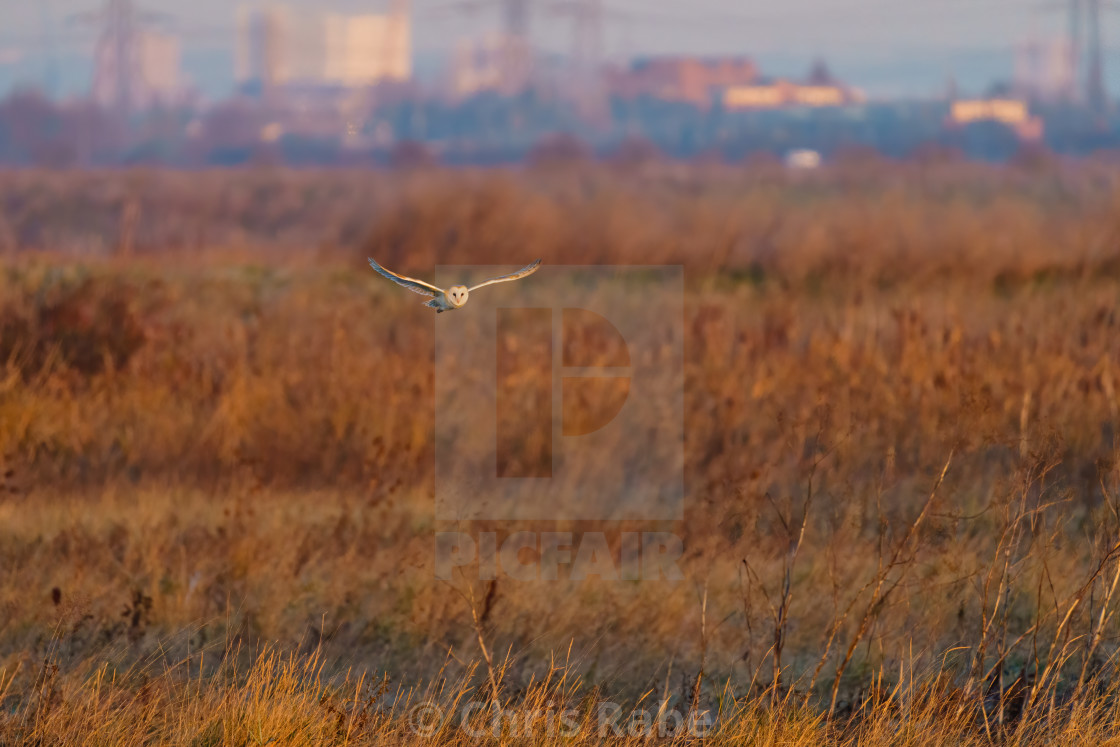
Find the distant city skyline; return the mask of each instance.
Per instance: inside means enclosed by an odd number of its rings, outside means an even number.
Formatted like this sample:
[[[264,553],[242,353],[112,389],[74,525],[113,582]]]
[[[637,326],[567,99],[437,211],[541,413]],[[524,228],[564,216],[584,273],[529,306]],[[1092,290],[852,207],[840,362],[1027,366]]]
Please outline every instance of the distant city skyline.
[[[874,95],[931,95],[952,76],[966,90],[1012,76],[1014,45],[1028,38],[1055,38],[1065,33],[1065,13],[1016,0],[788,0],[780,7],[745,8],[731,0],[703,0],[684,10],[667,0],[604,0],[604,6],[638,18],[624,23],[607,22],[604,45],[609,58],[662,54],[743,55],[757,59],[764,73],[795,75],[803,73],[815,58],[825,58],[839,75]],[[38,85],[46,81],[49,64],[42,41],[53,37],[58,92],[75,94],[88,84],[92,36],[62,22],[70,15],[98,9],[104,0],[0,0],[0,95],[17,85]],[[237,4],[226,0],[137,0],[137,6],[173,15],[183,35],[183,72],[207,96],[222,96],[233,87],[233,51]],[[455,0],[413,0],[413,45],[417,77],[431,79],[447,64],[456,41],[500,28],[498,8],[465,13],[443,10]],[[562,54],[571,49],[571,20],[545,11],[535,12],[531,28],[533,40],[544,51]],[[346,12],[377,13],[388,7],[386,0],[335,0],[331,2],[288,0],[288,5]],[[1106,78],[1110,90],[1118,90],[1115,32],[1120,32],[1120,14],[1108,12],[1104,19],[1105,42],[1110,50]],[[51,34],[43,33],[49,16]]]

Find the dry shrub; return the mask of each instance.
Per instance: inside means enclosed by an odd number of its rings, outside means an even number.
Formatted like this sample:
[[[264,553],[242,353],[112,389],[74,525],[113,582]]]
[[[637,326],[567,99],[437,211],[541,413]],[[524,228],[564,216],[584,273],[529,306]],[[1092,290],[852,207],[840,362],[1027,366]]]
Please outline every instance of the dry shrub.
[[[144,344],[145,336],[135,308],[137,290],[123,280],[101,284],[88,277],[80,278],[55,272],[44,275],[37,287],[27,284],[15,289],[23,292],[14,298],[10,296],[0,309],[0,359],[15,367],[26,378],[43,372],[49,365],[55,365],[89,378],[109,368],[122,369]]]

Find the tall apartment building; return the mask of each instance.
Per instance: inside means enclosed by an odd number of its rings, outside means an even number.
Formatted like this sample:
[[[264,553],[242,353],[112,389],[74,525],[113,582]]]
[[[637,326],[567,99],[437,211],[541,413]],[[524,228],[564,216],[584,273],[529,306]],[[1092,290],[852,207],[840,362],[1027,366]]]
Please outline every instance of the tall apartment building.
[[[406,81],[411,76],[411,52],[409,18],[403,14],[345,16],[332,13],[325,18],[326,52],[324,78],[330,82],[346,86],[366,86],[382,81]]]
[[[404,11],[385,14],[346,15],[272,5],[258,8],[241,7],[238,14],[238,38],[236,58],[236,77],[241,83],[255,82],[266,88],[290,85],[361,87],[387,81],[404,81],[411,76],[411,44],[410,19]]]

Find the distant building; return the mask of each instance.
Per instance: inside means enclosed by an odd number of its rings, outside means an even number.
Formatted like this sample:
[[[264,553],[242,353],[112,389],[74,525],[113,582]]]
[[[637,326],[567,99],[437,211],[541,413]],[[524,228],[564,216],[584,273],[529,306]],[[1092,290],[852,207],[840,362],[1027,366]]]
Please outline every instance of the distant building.
[[[866,100],[861,92],[842,83],[833,77],[823,62],[816,62],[804,84],[783,79],[727,87],[722,94],[722,103],[725,109],[734,110],[768,109],[791,107],[836,107],[862,103]]]
[[[659,57],[636,61],[627,70],[611,72],[608,77],[609,90],[615,95],[625,98],[648,96],[663,100],[690,103],[702,108],[709,107],[718,91],[728,88],[753,84],[758,80],[758,69],[752,60],[738,57],[726,58]]]
[[[236,59],[236,77],[241,84],[256,84],[267,90],[281,86],[316,86],[365,87],[382,82],[407,80],[411,75],[411,38],[409,17],[404,13],[348,15],[291,9],[285,6],[274,5],[261,8],[240,8],[238,18],[238,39]]]
[[[169,102],[181,95],[183,87],[180,64],[181,58],[181,47],[178,39],[168,34],[152,31],[140,31],[137,36],[140,74],[143,82],[141,91],[142,101],[145,97],[152,103]]]
[[[803,85],[782,80],[769,83],[756,85],[730,87],[723,92],[722,102],[724,107],[729,110],[764,109],[801,106],[808,107],[834,107],[862,103],[865,99],[860,92],[837,85]]]
[[[1038,117],[1032,116],[1026,101],[1008,98],[988,99],[959,100],[952,102],[947,124],[951,127],[961,127],[978,122],[997,122],[1012,128],[1023,140],[1039,140],[1043,133],[1043,123]]]
[[[282,84],[289,76],[289,48],[291,44],[291,21],[285,8],[276,6],[254,9],[243,6],[238,9],[237,26],[238,34],[235,52],[235,78],[241,84],[254,83],[266,89]]]
[[[803,85],[784,80],[779,80],[769,83],[756,85],[730,87],[724,91],[722,99],[724,107],[730,110],[759,109],[802,106],[807,107],[835,107],[861,103],[866,100],[859,91],[838,85]]]
[[[283,36],[281,40],[281,48],[283,52],[280,84],[285,85],[321,85],[326,83],[326,71],[328,51],[327,16],[320,12],[309,9],[287,9],[283,10],[286,23],[283,27]]]
[[[408,16],[402,14],[346,16],[332,14],[327,16],[325,23],[326,41],[325,79],[330,82],[352,87],[368,86],[383,81],[406,81],[411,75],[411,42]]]
[[[785,163],[788,168],[795,170],[811,170],[820,167],[822,160],[820,153],[814,150],[806,149],[798,149],[789,152],[785,158]]]
[[[959,100],[952,103],[950,116],[953,123],[962,124],[985,120],[991,120],[1013,125],[1019,125],[1028,121],[1030,117],[1028,106],[1024,101],[1009,99],[977,100]]]

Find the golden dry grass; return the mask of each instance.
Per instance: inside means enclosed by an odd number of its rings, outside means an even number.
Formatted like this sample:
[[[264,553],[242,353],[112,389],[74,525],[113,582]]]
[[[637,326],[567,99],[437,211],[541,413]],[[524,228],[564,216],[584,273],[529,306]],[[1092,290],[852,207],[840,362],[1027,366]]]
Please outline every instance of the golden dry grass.
[[[1116,709],[1117,449],[1120,349],[1116,178],[1108,172],[1020,174],[954,170],[846,172],[799,182],[774,174],[420,174],[393,188],[382,177],[279,174],[258,197],[223,209],[212,192],[255,194],[261,175],[19,175],[3,199],[65,217],[62,205],[85,205],[109,222],[92,246],[117,246],[125,256],[76,257],[77,220],[58,252],[7,256],[0,279],[0,474],[0,744],[142,743],[261,744],[413,743],[416,705],[505,707],[505,735],[447,727],[432,738],[445,743],[598,743],[595,702],[719,715],[714,742],[796,744],[1106,743],[1120,736]],[[676,526],[686,549],[683,583],[436,581],[433,571],[433,319],[417,297],[387,283],[364,267],[366,252],[400,271],[426,273],[438,262],[683,263],[686,274],[686,519]],[[213,243],[154,251],[169,225],[209,232],[228,224],[250,227]],[[365,244],[308,241],[316,215],[334,237],[339,221],[372,227]],[[169,201],[161,224],[158,199],[196,179],[214,213]],[[527,713],[569,707],[578,726],[568,738],[542,720],[518,732]],[[259,216],[274,211],[279,194],[298,230],[273,236]],[[143,206],[120,213],[110,198],[138,182]],[[347,212],[359,187],[379,190],[367,214]],[[329,216],[299,195],[346,194]],[[9,237],[29,231],[14,206],[8,213]],[[528,527],[583,532],[602,526],[534,523]],[[608,742],[642,742],[610,730]],[[482,527],[507,534],[523,523]]]

